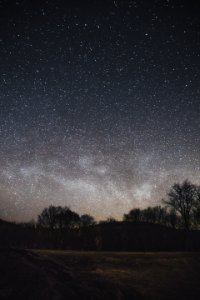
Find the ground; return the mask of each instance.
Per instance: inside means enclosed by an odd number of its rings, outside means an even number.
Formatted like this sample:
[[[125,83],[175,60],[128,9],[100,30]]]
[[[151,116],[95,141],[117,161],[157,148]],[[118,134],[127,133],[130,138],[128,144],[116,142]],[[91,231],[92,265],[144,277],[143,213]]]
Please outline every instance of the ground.
[[[200,257],[199,253],[130,253],[104,252],[74,252],[43,250],[0,249],[0,268],[2,277],[0,281],[0,299],[48,299],[52,300],[67,299],[89,299],[93,300],[100,299],[114,299],[118,300],[129,299],[141,300],[142,299],[156,300],[179,299],[183,300],[188,299],[199,299],[200,291],[199,279],[200,277]]]

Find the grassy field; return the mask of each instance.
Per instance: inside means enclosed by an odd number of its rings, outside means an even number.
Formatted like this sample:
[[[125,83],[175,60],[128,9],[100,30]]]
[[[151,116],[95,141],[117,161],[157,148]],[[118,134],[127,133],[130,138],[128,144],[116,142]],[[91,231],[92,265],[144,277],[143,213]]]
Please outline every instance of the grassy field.
[[[9,253],[4,251],[0,262],[3,266],[1,274],[4,275],[0,287],[0,299],[92,299],[134,299],[138,300],[143,299],[199,299],[200,295],[200,253],[127,253],[105,252],[73,252],[42,250],[13,250]]]
[[[129,295],[134,295],[146,299],[192,299],[196,295],[200,295],[200,287],[199,283],[200,275],[200,255],[196,253],[119,253],[109,252],[105,253],[97,252],[66,252],[50,251],[37,251],[42,255],[52,259],[66,266],[79,274],[81,280],[89,280],[89,282],[97,281],[110,283],[114,285],[116,290],[116,299],[120,297],[120,293]]]

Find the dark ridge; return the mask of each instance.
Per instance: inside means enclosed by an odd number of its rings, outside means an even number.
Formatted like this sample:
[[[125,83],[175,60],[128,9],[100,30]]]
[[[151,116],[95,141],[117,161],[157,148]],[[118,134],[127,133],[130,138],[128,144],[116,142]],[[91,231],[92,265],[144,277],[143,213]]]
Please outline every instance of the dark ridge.
[[[200,251],[200,232],[197,230],[186,231],[188,230],[173,229],[162,225],[143,222],[120,222],[106,223],[70,230],[65,229],[61,230],[42,228],[28,226],[0,221],[0,233],[1,245],[5,247],[13,247],[35,249],[53,249],[76,250],[121,251]]]

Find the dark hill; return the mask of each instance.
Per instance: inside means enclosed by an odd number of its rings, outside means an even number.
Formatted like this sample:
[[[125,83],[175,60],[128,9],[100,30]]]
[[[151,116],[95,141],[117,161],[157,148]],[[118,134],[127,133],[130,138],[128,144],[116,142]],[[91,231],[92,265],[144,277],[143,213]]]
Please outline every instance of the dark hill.
[[[112,250],[121,251],[200,251],[200,231],[192,231],[178,230],[166,227],[162,225],[155,224],[142,222],[114,222],[116,223],[101,224],[94,227],[86,228],[82,230],[81,238],[82,238],[81,244],[84,245],[84,249],[93,247],[99,250],[114,251]],[[95,239],[95,245],[92,245],[92,243]]]
[[[161,225],[141,222],[121,222],[105,223],[97,225],[69,231],[65,230],[56,230],[50,231],[49,229],[32,227],[25,224],[15,224],[2,221],[0,223],[0,233],[1,245],[6,247],[35,248],[78,250],[121,251],[200,251],[200,231],[189,231],[172,229]]]

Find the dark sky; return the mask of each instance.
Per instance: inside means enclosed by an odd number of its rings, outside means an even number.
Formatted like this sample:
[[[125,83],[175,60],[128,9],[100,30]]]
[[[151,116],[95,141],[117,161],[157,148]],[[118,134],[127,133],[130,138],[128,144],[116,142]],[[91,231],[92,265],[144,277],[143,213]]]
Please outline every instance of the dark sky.
[[[195,183],[199,183],[200,169],[200,5],[192,1],[161,0],[147,1],[54,1],[5,1],[0,1],[0,180],[0,217],[7,219],[20,221],[35,218],[42,209],[50,204],[67,206],[80,213],[89,213],[100,219],[111,216],[119,218],[131,208],[157,204],[175,181],[181,181],[187,178]]]

